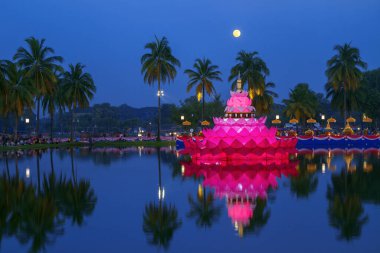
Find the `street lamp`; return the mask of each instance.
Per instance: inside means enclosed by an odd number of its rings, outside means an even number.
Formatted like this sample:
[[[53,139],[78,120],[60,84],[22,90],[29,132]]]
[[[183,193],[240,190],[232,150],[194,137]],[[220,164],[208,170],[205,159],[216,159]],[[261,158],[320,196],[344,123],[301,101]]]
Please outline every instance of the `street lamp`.
[[[26,118],[25,121],[26,124],[29,124],[30,123],[30,119],[28,118]]]
[[[158,187],[158,198],[159,200],[163,200],[165,197],[165,191],[164,187]]]
[[[185,118],[184,115],[181,115],[180,118],[182,122]]]
[[[161,97],[164,96],[164,90],[158,90],[157,92],[157,96]]]
[[[325,119],[325,115],[323,113],[321,116],[321,120],[324,121]]]
[[[280,115],[276,115],[275,119],[276,117],[276,120],[279,120],[280,117],[278,116]]]

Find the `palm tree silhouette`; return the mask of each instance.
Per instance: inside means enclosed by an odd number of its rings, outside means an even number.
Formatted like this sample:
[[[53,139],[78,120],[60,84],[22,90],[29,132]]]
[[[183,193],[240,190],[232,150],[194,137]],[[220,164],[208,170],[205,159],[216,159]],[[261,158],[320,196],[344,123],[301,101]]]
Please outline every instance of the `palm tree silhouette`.
[[[350,241],[355,238],[360,237],[362,226],[368,222],[368,216],[364,213],[364,209],[362,205],[362,201],[358,193],[356,193],[356,189],[353,185],[354,176],[343,169],[340,174],[332,174],[332,184],[328,185],[327,196],[329,203],[328,212],[330,225],[339,230],[338,238]]]
[[[182,225],[182,221],[178,217],[178,213],[177,208],[173,205],[168,205],[163,202],[164,197],[162,191],[161,166],[161,161],[160,148],[157,148],[158,172],[159,191],[161,191],[159,195],[159,204],[153,201],[149,203],[145,206],[145,210],[143,216],[143,230],[147,237],[149,243],[167,249],[169,245],[175,231]]]
[[[210,192],[206,193],[206,188],[203,186],[198,186],[203,190],[198,190],[196,198],[193,198],[189,193],[188,197],[188,201],[190,206],[190,210],[187,214],[187,218],[195,218],[196,225],[200,227],[208,228],[212,227],[212,224],[217,221],[220,216],[222,207],[221,205],[215,205],[215,200],[213,194]]]

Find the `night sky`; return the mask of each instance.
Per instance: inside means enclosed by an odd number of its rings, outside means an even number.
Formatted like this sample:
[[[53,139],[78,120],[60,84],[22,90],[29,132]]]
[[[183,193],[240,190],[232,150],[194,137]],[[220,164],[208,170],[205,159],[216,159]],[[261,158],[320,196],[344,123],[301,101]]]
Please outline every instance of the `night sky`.
[[[187,68],[192,67],[194,60],[199,57],[207,57],[220,67],[223,74],[223,82],[215,83],[217,91],[227,98],[230,85],[227,80],[230,69],[233,65],[236,54],[239,50],[258,51],[260,56],[265,60],[271,72],[268,81],[276,82],[279,101],[288,96],[289,89],[301,82],[308,82],[315,91],[323,92],[323,86],[326,80],[324,73],[327,59],[333,55],[333,45],[349,42],[354,46],[360,48],[363,59],[368,63],[369,69],[380,67],[380,0],[256,0],[63,0],[0,0],[0,59],[10,59],[26,37],[33,36],[46,39],[47,45],[53,47],[57,54],[65,58],[65,64],[80,62],[86,65],[88,71],[93,75],[98,90],[92,103],[109,102],[115,105],[126,103],[135,107],[156,106],[156,87],[150,87],[144,83],[140,70],[140,58],[144,51],[144,45],[154,39],[154,35],[168,37],[174,55],[183,63],[173,84],[164,86],[165,93],[164,102],[175,103],[189,96],[185,90],[187,79],[183,72]],[[242,31],[242,36],[238,39],[232,38],[232,32],[236,27]]]

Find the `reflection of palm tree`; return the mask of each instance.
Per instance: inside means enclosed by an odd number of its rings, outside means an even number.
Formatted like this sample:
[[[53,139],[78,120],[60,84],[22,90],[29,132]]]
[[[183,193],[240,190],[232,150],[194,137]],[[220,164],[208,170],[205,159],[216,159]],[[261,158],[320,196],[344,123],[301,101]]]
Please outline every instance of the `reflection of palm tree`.
[[[362,202],[359,196],[355,191],[355,189],[351,183],[354,177],[343,170],[339,175],[332,175],[332,186],[328,185],[328,190],[327,197],[329,201],[329,206],[328,211],[330,223],[331,226],[340,230],[339,238],[344,239],[348,241],[353,239],[355,237],[359,237],[361,233],[361,228],[368,220],[368,216],[364,214],[364,209],[362,205]]]
[[[197,226],[202,227],[212,227],[213,222],[217,221],[221,213],[221,206],[215,206],[214,203],[215,200],[211,192],[206,193],[206,188],[203,187],[201,194],[198,193],[195,199],[189,194],[188,197],[188,201],[190,205],[190,210],[186,216],[190,218],[195,218]]]
[[[270,217],[271,213],[269,209],[267,207],[267,199],[263,199],[257,198],[256,201],[256,205],[254,210],[254,214],[252,218],[250,220],[249,226],[245,227],[245,230],[244,228],[246,234],[252,233],[258,235],[261,230],[267,223]]]
[[[318,158],[312,158],[311,157],[312,161],[307,161],[307,159],[302,159],[299,164],[298,166],[299,166],[298,174],[290,178],[290,189],[293,194],[298,198],[308,198],[312,193],[316,191],[318,184],[318,178],[316,174],[314,173],[310,173],[307,169],[308,164],[315,161],[316,160],[318,160]]]
[[[58,208],[55,206],[53,198],[44,196],[36,196],[36,197],[24,215],[22,224],[21,229],[21,233],[17,236],[21,243],[27,243],[31,238],[32,244],[30,250],[32,252],[38,252],[45,249],[45,246],[54,242],[56,237],[64,233],[63,226],[64,220],[58,216]]]
[[[144,233],[148,236],[149,243],[160,246],[164,247],[165,249],[169,247],[170,240],[171,240],[175,231],[180,227],[182,223],[178,217],[178,212],[175,206],[168,205],[160,200],[158,205],[153,202],[149,203],[145,208],[145,212],[143,216],[143,229]]]
[[[161,174],[161,161],[160,148],[157,148],[158,169],[159,189],[159,203],[151,202],[145,206],[145,211],[143,215],[143,232],[147,235],[149,243],[160,246],[164,247],[165,249],[169,247],[170,240],[171,240],[175,231],[180,227],[182,223],[178,216],[178,211],[174,205],[168,205],[165,203],[163,203],[162,183]]]
[[[72,180],[67,183],[63,202],[64,202],[63,213],[66,216],[71,217],[73,223],[78,225],[82,225],[84,221],[84,217],[91,215],[95,207],[97,200],[94,191],[91,187],[90,182],[83,180],[78,182],[74,167],[73,148],[70,151],[71,158],[72,172]]]

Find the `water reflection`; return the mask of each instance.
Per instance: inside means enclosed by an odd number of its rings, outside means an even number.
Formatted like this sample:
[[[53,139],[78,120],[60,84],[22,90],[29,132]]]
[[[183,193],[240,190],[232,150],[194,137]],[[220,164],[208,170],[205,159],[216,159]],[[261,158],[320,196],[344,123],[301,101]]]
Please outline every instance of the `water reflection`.
[[[156,150],[158,165],[158,204],[156,201],[152,201],[145,205],[145,210],[143,216],[143,230],[147,237],[149,243],[165,249],[169,247],[171,241],[174,233],[177,229],[181,227],[182,222],[179,218],[177,208],[172,204],[167,204],[164,202],[165,196],[165,189],[162,183],[161,160],[161,151],[159,147]]]
[[[90,216],[95,208],[97,200],[94,191],[91,187],[90,182],[83,179],[78,179],[75,172],[73,153],[71,149],[70,155],[72,160],[72,177],[68,178],[62,174],[56,175],[54,168],[54,163],[52,154],[50,154],[51,167],[50,172],[41,174],[40,164],[41,154],[38,150],[35,155],[37,170],[37,185],[27,178],[24,178],[20,173],[18,166],[18,155],[15,156],[15,174],[10,173],[8,156],[4,154],[6,170],[0,175],[0,232],[1,240],[3,237],[14,238],[22,245],[29,245],[29,252],[36,252],[44,251],[47,245],[53,244],[58,237],[64,234],[64,227],[66,220],[72,220],[73,224],[81,226],[86,216]]]
[[[122,233],[112,232],[110,237],[126,241],[127,246],[139,248],[147,247],[152,250],[156,248],[177,252],[179,241],[197,238],[193,233],[202,230],[212,238],[229,233],[244,236],[248,239],[267,240],[267,236],[273,234],[273,229],[281,230],[292,222],[293,235],[284,235],[284,241],[301,235],[305,229],[296,222],[305,218],[313,228],[326,232],[318,238],[330,245],[334,243],[344,248],[353,240],[357,243],[366,243],[376,224],[369,225],[377,221],[378,207],[372,208],[380,203],[380,152],[376,150],[300,150],[290,156],[288,160],[233,160],[208,163],[204,161],[192,161],[186,156],[177,156],[176,152],[167,148],[119,149],[92,149],[32,151],[2,154],[2,170],[0,176],[0,245],[6,248],[4,241],[14,241],[33,252],[54,250],[50,245],[68,240],[74,244],[82,241],[83,237],[64,239],[60,237],[71,233],[70,226],[81,227],[81,233],[91,236],[93,232],[102,234],[105,224],[126,219],[131,223],[120,223]],[[131,212],[131,202],[120,196],[120,188],[110,186],[119,175],[125,180],[133,180],[122,186],[129,192],[139,188],[139,197],[134,198],[133,203],[136,207]],[[98,202],[93,186],[102,188],[103,196],[112,200]],[[121,202],[117,212],[108,206],[114,200]],[[108,211],[98,212],[95,219],[89,220],[95,209]],[[148,174],[145,168],[153,165],[156,172]],[[310,216],[309,209],[314,203],[316,215]],[[109,169],[80,170],[86,166]],[[239,243],[227,236],[224,243]],[[144,177],[153,178],[154,182],[144,183]],[[92,184],[81,176],[91,175]],[[140,236],[142,240],[130,241],[135,235]],[[131,225],[127,233],[134,235],[125,234],[125,224]],[[207,251],[213,247],[201,244]],[[119,231],[116,223],[111,231]],[[104,180],[105,174],[113,179]],[[143,170],[135,170],[135,164]],[[67,165],[67,171],[60,165]],[[113,163],[124,168],[114,167]],[[118,217],[118,211],[124,216]],[[94,242],[95,250],[98,243]],[[86,224],[91,223],[90,229]]]
[[[211,162],[202,159],[189,162],[183,162],[185,177],[193,177],[202,178],[203,182],[198,191],[198,199],[205,198],[204,189],[209,188],[214,191],[214,195],[218,198],[225,198],[227,206],[228,214],[236,231],[238,232],[239,236],[243,236],[245,232],[254,233],[258,233],[262,227],[266,224],[270,216],[270,212],[267,207],[268,192],[270,192],[278,187],[277,178],[284,176],[297,175],[296,162],[289,160],[277,159],[279,160],[238,160]],[[203,221],[200,215],[204,209],[205,204],[196,206],[199,217],[197,223],[202,224]],[[213,212],[216,218],[220,209],[216,208]],[[193,207],[195,202],[189,198],[190,205]],[[209,196],[209,204],[212,204],[213,198]]]

